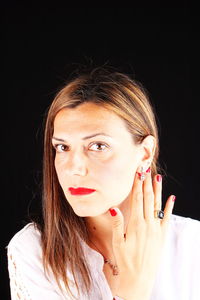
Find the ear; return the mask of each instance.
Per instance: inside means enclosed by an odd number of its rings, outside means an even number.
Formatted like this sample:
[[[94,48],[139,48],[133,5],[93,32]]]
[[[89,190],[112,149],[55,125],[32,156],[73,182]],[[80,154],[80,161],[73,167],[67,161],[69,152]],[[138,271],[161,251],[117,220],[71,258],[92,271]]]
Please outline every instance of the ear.
[[[156,139],[152,135],[148,135],[148,136],[144,138],[144,139],[140,145],[141,146],[142,154],[141,162],[146,163],[147,163],[147,166],[150,165],[153,159],[156,147]]]

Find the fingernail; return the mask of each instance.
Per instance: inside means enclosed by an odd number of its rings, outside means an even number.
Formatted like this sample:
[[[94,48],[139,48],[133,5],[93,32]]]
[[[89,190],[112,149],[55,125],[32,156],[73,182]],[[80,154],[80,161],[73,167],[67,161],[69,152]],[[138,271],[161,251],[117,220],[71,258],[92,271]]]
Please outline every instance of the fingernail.
[[[111,216],[116,216],[117,215],[117,211],[114,209],[109,209]]]
[[[150,166],[146,171],[146,173],[150,173],[151,169]]]
[[[156,178],[157,182],[161,182],[162,178],[162,176],[161,175],[157,175]]]
[[[176,198],[175,194],[174,196],[173,194],[172,201],[175,202]]]

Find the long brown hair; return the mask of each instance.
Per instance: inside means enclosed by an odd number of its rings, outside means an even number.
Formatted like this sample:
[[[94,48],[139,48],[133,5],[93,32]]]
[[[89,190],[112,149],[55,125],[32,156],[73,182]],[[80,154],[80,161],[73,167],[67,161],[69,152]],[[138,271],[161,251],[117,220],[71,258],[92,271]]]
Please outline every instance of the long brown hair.
[[[91,276],[81,243],[80,238],[88,243],[88,233],[85,222],[85,218],[76,215],[69,204],[62,190],[58,180],[54,165],[55,151],[51,142],[55,116],[62,108],[74,108],[83,103],[90,102],[103,106],[112,111],[125,120],[125,123],[135,142],[140,144],[146,136],[151,135],[155,137],[156,141],[156,148],[154,158],[151,166],[152,172],[152,176],[157,173],[157,160],[159,151],[158,144],[158,135],[156,121],[154,112],[148,96],[141,84],[137,82],[128,75],[103,67],[99,67],[87,72],[78,75],[65,84],[56,95],[48,111],[45,128],[44,137],[43,178],[43,225],[39,227],[42,236],[41,240],[43,251],[43,262],[45,272],[51,269],[59,287],[61,288],[60,280],[63,282],[67,291],[71,293],[66,271],[68,269],[72,273],[77,290],[79,293],[80,286],[78,280],[78,273],[83,282],[82,291],[88,293],[91,286]]]

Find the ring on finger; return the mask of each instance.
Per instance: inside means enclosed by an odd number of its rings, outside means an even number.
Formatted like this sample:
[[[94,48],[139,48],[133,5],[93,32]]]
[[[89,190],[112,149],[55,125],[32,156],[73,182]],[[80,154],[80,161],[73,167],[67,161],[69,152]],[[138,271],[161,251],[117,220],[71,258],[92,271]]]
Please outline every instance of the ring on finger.
[[[160,210],[154,210],[154,217],[156,218],[163,219],[164,217],[164,211]]]

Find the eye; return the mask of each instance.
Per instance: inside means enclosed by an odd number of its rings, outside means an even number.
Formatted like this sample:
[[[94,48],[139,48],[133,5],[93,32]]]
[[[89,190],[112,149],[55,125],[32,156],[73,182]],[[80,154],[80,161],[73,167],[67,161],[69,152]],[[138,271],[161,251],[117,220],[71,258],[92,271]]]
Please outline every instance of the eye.
[[[53,145],[57,152],[63,152],[68,151],[66,150],[67,146],[63,144],[56,144],[54,145]]]
[[[95,148],[96,146],[97,152],[101,152],[105,151],[106,148],[108,148],[108,146],[104,144],[100,143],[94,143],[90,148],[92,147]],[[95,147],[93,147],[94,145]]]

